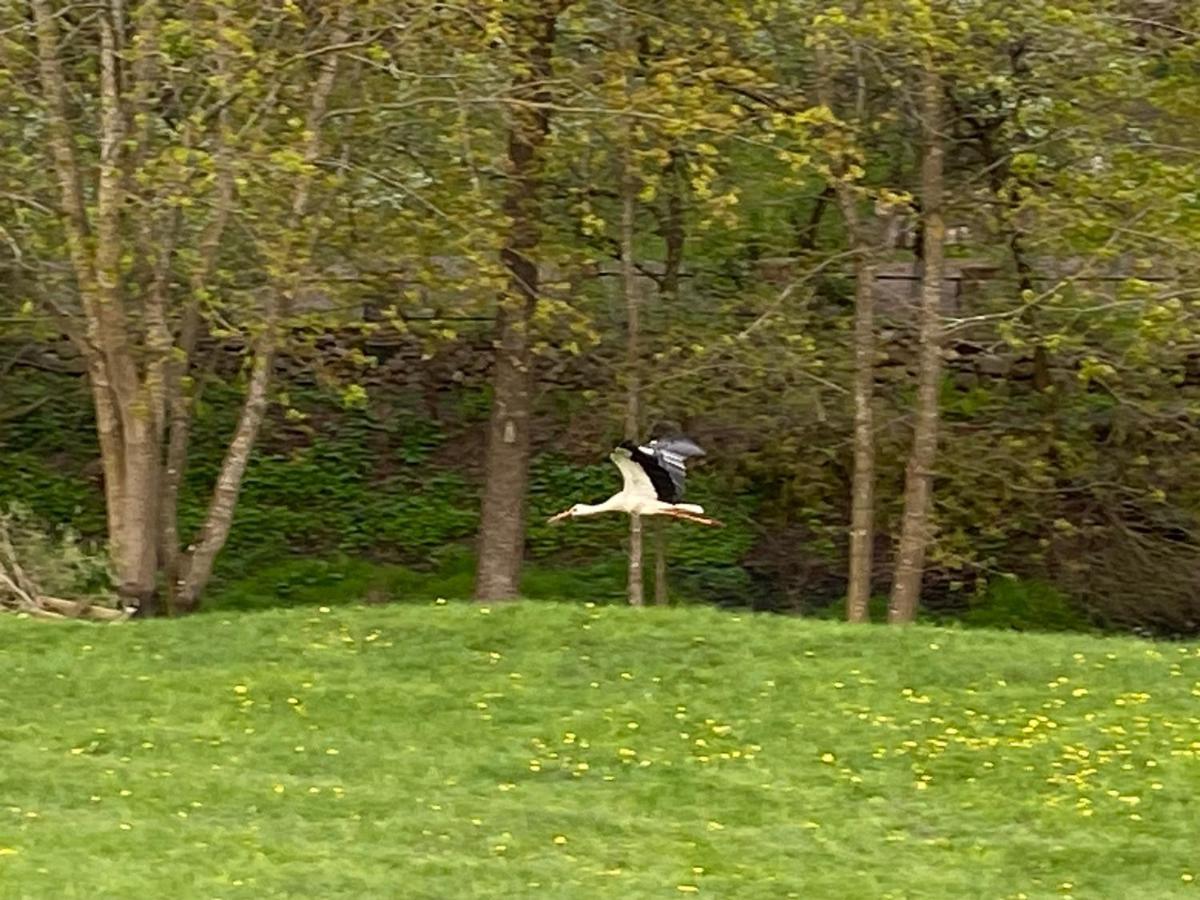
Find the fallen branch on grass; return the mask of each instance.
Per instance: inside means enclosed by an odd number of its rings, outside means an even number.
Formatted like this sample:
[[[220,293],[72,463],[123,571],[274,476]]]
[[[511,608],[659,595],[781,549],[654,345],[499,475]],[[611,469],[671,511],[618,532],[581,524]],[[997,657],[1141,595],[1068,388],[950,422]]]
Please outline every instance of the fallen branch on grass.
[[[87,601],[68,600],[45,594],[21,566],[9,535],[5,521],[0,518],[0,610],[26,614],[36,618],[53,619],[81,619],[93,621],[123,621],[131,614],[125,610],[96,605]]]

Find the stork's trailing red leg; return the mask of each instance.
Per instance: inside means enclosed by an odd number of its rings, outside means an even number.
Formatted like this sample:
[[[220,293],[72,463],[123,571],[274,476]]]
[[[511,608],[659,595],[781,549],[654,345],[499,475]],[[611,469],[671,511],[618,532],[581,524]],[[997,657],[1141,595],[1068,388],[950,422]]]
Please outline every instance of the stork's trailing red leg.
[[[724,523],[718,520],[684,510],[674,509],[665,514],[671,517],[692,522],[703,525],[715,527],[724,527]]]

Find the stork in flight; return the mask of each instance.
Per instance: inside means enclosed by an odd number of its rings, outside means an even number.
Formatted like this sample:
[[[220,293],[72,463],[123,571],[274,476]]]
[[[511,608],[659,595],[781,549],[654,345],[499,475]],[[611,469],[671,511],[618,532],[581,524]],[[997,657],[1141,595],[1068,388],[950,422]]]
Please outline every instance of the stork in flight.
[[[594,505],[578,503],[549,519],[548,523],[611,512],[621,512],[643,516],[660,515],[710,526],[722,526],[721,522],[704,516],[702,506],[682,502],[687,458],[704,455],[704,451],[687,437],[654,440],[640,446],[630,441],[624,441],[611,452],[610,458],[621,471],[624,480],[623,489],[602,503]]]

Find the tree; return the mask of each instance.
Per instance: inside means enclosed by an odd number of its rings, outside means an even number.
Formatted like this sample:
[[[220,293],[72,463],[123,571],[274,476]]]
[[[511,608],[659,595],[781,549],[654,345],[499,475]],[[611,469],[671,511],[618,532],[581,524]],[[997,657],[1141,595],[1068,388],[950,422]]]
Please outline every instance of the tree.
[[[875,438],[873,409],[876,347],[874,316],[874,249],[860,210],[861,198],[854,181],[864,173],[862,165],[861,137],[839,135],[835,150],[836,157],[831,171],[832,185],[842,216],[853,262],[854,288],[853,374],[853,460],[850,507],[851,511],[846,608],[847,621],[868,622],[873,569],[875,522]],[[818,101],[835,116],[838,107],[833,88],[833,60],[828,48],[822,45],[816,55]],[[866,125],[865,74],[858,46],[853,44],[851,52],[855,87],[852,126],[861,131]]]
[[[494,368],[492,378],[492,404],[484,469],[485,482],[480,524],[475,595],[479,601],[507,600],[517,596],[523,555],[526,499],[530,453],[530,421],[532,398],[532,342],[530,332],[539,298],[539,264],[536,254],[539,242],[542,151],[550,125],[549,90],[557,19],[563,4],[555,3],[542,7],[536,5],[511,13],[509,39],[516,47],[508,137],[508,172],[504,209],[509,222],[508,238],[500,256],[509,273],[509,282],[497,306]]]
[[[624,125],[624,137],[618,157],[620,168],[618,179],[621,208],[619,233],[620,241],[621,291],[626,312],[626,345],[625,376],[627,400],[624,421],[624,436],[626,440],[639,441],[641,437],[640,399],[642,362],[640,348],[640,292],[634,256],[638,185],[636,175],[635,144],[636,140],[635,121],[627,116]],[[640,515],[631,514],[630,519],[627,593],[630,606],[644,606],[643,547],[643,524]],[[636,62],[634,33],[629,13],[618,9],[619,48],[623,58],[625,97],[627,107],[632,107],[634,69]]]
[[[46,267],[56,263],[55,232],[61,227],[71,292],[48,289],[38,296],[85,360],[102,458],[110,547],[122,598],[146,613],[155,612],[164,571],[170,600],[180,610],[195,608],[230,529],[241,481],[263,418],[286,316],[312,248],[311,212],[324,119],[335,84],[340,50],[347,40],[348,7],[332,6],[310,21],[294,6],[269,17],[228,2],[177,10],[149,1],[127,11],[123,0],[109,0],[87,17],[44,0],[31,0],[33,44],[9,49],[17,62],[36,69],[41,92],[16,94],[33,119],[56,178],[57,187],[34,181],[48,202],[31,206],[43,215],[29,218],[21,238]],[[181,552],[174,515],[187,449],[190,390],[195,381],[197,343],[213,310],[236,319],[249,351],[244,402],[197,541]],[[258,303],[222,302],[231,280],[217,271],[235,208],[266,273]],[[289,183],[287,213],[274,201]]]
[[[912,448],[906,469],[903,524],[899,540],[893,585],[889,605],[889,622],[900,623],[913,621],[920,596],[925,556],[930,539],[933,469],[936,456],[942,352],[941,298],[943,285],[945,226],[943,217],[944,161],[943,84],[931,51],[926,51],[921,77],[920,108],[923,142],[920,188],[922,252],[919,359]]]

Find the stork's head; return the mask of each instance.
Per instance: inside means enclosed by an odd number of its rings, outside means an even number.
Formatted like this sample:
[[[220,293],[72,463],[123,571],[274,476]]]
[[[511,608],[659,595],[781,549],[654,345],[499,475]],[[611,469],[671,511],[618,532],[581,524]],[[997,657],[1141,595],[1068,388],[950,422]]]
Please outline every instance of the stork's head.
[[[586,504],[576,503],[569,508],[551,517],[547,520],[547,524],[552,524],[557,523],[566,519],[573,518],[585,514]]]

